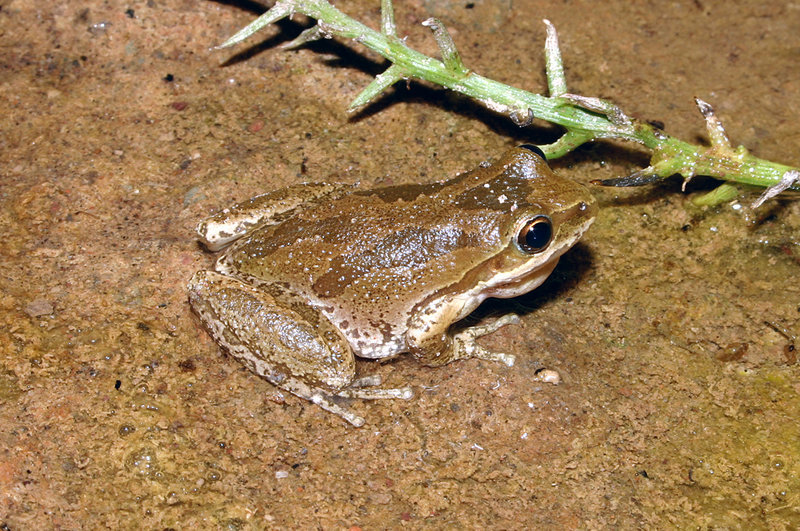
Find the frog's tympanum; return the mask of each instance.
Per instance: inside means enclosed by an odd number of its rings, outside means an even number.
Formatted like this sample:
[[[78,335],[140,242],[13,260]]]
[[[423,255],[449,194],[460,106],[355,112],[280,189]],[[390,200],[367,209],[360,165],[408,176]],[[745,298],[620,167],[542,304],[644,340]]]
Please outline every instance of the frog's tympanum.
[[[364,420],[336,402],[334,397],[383,398],[411,398],[411,388],[391,389],[367,388],[381,383],[378,377],[355,378],[355,358],[386,359],[408,352],[425,365],[440,366],[459,359],[476,358],[513,364],[514,356],[490,351],[476,344],[474,340],[516,320],[514,315],[452,334],[450,326],[470,313],[487,297],[507,298],[527,293],[544,282],[560,258],[593,223],[597,203],[585,187],[553,174],[537,147],[524,145],[510,151],[495,163],[438,183],[394,186],[364,190],[337,184],[301,184],[262,195],[225,210],[200,224],[197,233],[212,252],[232,244],[218,259],[214,271],[198,271],[189,283],[190,303],[216,341],[251,370],[284,390],[310,401],[360,427]]]

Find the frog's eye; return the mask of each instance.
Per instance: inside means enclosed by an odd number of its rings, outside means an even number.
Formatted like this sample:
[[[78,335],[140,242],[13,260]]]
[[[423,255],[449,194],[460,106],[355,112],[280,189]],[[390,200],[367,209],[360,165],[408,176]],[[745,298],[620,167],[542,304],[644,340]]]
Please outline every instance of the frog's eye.
[[[538,146],[531,144],[524,144],[517,146],[520,148],[525,149],[531,152],[536,154],[546,161],[547,159],[544,153]]]
[[[550,242],[553,234],[552,225],[550,218],[544,215],[539,215],[527,221],[517,235],[517,245],[525,254],[535,254],[544,250]]]

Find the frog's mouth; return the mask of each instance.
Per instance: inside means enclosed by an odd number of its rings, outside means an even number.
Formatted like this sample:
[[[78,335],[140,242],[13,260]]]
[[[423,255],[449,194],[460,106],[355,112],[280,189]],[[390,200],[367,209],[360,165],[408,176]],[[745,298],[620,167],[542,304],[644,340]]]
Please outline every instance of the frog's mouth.
[[[498,284],[483,291],[483,297],[510,298],[515,297],[529,292],[541,285],[550,275],[556,266],[563,251],[550,257],[547,262],[538,266],[528,273],[508,282]]]
[[[504,282],[495,280],[492,284],[485,283],[477,285],[474,289],[455,298],[452,307],[458,309],[454,311],[457,315],[452,321],[457,321],[467,316],[487,298],[493,297],[498,298],[511,298],[528,292],[534,289],[544,282],[551,273],[557,264],[560,256],[566,249],[558,253],[553,253],[545,263],[539,265],[527,273],[520,276],[511,274],[507,275],[508,280]]]

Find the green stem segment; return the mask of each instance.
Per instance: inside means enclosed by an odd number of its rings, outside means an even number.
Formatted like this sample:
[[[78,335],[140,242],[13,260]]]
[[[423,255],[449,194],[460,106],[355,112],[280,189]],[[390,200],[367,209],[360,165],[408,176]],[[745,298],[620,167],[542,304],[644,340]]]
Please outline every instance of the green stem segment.
[[[220,48],[231,46],[246,39],[262,28],[295,13],[301,13],[317,20],[317,26],[303,33],[290,46],[333,35],[352,39],[383,56],[393,64],[375,79],[351,104],[351,110],[367,104],[383,91],[401,79],[416,78],[443,86],[477,100],[496,112],[507,114],[519,125],[528,125],[534,117],[562,126],[567,131],[557,142],[541,147],[549,159],[561,157],[584,143],[599,139],[612,138],[636,142],[652,150],[651,165],[629,177],[599,182],[608,185],[641,184],[680,173],[686,181],[701,174],[734,183],[775,188],[774,193],[787,188],[800,189],[796,179],[787,185],[798,169],[755,157],[743,147],[733,149],[711,106],[697,99],[698,107],[705,118],[711,146],[698,146],[673,138],[649,124],[630,118],[611,102],[568,93],[556,30],[546,19],[547,35],[545,50],[550,97],[521,90],[475,74],[465,67],[448,32],[439,20],[429,19],[423,23],[432,29],[444,61],[438,61],[408,47],[397,36],[391,0],[382,0],[382,31],[378,32],[349,17],[324,0],[279,0],[271,9],[223,43]],[[724,190],[701,197],[696,202],[705,204],[730,198],[733,185],[727,184]]]

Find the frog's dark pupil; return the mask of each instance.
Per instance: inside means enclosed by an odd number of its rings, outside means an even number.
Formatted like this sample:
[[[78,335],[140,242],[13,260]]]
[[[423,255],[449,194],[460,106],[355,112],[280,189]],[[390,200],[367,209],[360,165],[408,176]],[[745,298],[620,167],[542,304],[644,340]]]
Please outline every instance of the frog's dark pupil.
[[[523,228],[518,237],[518,241],[519,245],[524,252],[531,253],[536,253],[542,251],[550,242],[552,235],[552,225],[550,219],[545,216],[539,216],[530,220]]]

